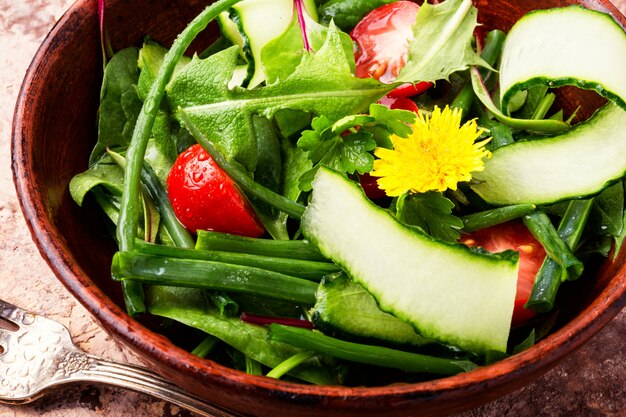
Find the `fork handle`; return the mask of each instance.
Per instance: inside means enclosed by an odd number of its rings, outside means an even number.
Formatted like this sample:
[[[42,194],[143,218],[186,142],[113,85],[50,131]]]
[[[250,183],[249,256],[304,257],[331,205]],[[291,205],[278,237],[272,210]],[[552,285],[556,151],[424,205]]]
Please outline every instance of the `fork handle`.
[[[164,378],[145,368],[138,366],[123,364],[84,354],[82,362],[86,366],[79,366],[67,372],[64,379],[79,382],[83,382],[112,385],[147,394],[172,403],[203,416],[214,417],[237,417],[237,415],[209,403],[188,393]]]

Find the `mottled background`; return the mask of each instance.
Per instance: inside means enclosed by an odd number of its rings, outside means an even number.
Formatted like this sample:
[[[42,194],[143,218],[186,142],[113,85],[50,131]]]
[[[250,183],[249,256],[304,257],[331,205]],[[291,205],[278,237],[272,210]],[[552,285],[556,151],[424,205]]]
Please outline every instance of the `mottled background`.
[[[79,346],[90,353],[121,361],[139,362],[130,352],[119,345],[100,329],[83,307],[79,305],[59,283],[41,258],[31,239],[19,208],[11,178],[10,165],[10,135],[12,114],[21,81],[29,63],[43,37],[72,2],[68,0],[0,0],[0,298],[58,320],[69,328]],[[623,340],[626,333],[626,311],[622,311],[607,327],[559,366],[527,387],[477,409],[461,414],[455,417],[542,417],[573,416],[579,417],[612,416],[626,416],[626,345]],[[25,417],[38,416],[55,417],[187,416],[191,414],[176,407],[135,393],[107,388],[82,386],[64,389],[30,405],[18,407],[0,406],[0,417]],[[613,0],[622,12],[626,14],[626,0]]]

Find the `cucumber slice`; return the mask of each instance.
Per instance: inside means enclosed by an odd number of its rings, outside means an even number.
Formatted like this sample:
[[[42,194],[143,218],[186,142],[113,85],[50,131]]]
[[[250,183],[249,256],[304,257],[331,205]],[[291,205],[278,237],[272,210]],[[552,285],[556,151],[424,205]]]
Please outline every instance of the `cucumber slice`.
[[[401,223],[387,212],[369,201],[357,184],[326,168],[320,168],[313,182],[312,199],[304,213],[301,225],[304,235],[319,247],[322,253],[340,265],[357,282],[364,286],[376,299],[380,308],[410,323],[423,336],[452,344],[482,354],[489,350],[505,351],[509,334],[517,282],[517,252],[507,252],[497,256],[475,252],[461,244],[439,241]]]
[[[543,84],[553,87],[565,85],[574,85],[581,88],[594,90],[626,110],[626,80],[624,74],[626,66],[626,33],[609,15],[577,6],[537,11],[526,15],[513,26],[504,43],[500,68],[501,104],[502,111],[507,111],[509,103],[518,91],[525,90],[535,85]]]
[[[249,64],[247,87],[253,88],[265,81],[265,75],[261,62],[261,51],[267,43],[285,32],[290,24],[294,11],[294,0],[243,0],[232,7],[229,13],[224,12],[217,18],[223,35],[233,43],[240,46],[244,57]],[[315,0],[304,0],[303,3],[306,11],[313,20],[317,21],[318,17]]]
[[[351,280],[344,272],[334,276],[330,275],[324,278],[318,288],[316,296],[317,301],[311,312],[315,327],[331,334],[348,335],[352,338],[363,339],[375,339],[390,342],[397,345],[411,345],[420,346],[430,342],[416,333],[412,326],[388,313],[381,311],[372,295],[360,285]]]
[[[521,141],[496,149],[490,159],[486,161],[484,171],[472,174],[477,183],[472,184],[471,188],[489,203],[496,205],[517,204],[521,203],[544,204],[595,194],[621,178],[626,174],[626,112],[615,104],[609,103],[594,114],[591,118],[560,135],[545,139]]]

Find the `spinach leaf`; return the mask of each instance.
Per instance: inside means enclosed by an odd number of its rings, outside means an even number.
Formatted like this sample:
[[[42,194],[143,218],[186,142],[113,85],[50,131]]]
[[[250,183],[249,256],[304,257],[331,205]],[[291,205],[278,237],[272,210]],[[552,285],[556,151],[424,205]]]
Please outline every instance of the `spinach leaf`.
[[[112,194],[118,196],[122,195],[124,172],[108,155],[106,155],[84,172],[76,175],[71,179],[69,186],[70,195],[79,206],[82,206],[86,194],[93,189],[99,186],[106,188]]]
[[[463,223],[461,219],[452,214],[454,203],[439,192],[431,191],[423,194],[405,194],[397,199],[396,206],[396,215],[399,220],[409,225],[417,226],[425,232],[433,237],[449,241],[457,241],[460,235],[460,231],[463,227]]]
[[[373,79],[361,79],[353,77],[338,30],[331,25],[325,44],[315,53],[305,53],[299,66],[287,79],[265,87],[249,90],[238,87],[227,88],[237,62],[238,52],[236,47],[227,49],[204,60],[194,58],[171,83],[168,89],[168,96],[173,108],[181,107],[199,130],[213,141],[220,152],[230,160],[235,160],[251,172],[257,168],[258,148],[253,132],[251,115],[257,114],[270,118],[280,109],[290,109],[325,115],[329,118],[336,120],[347,114],[351,114],[364,110],[370,102],[375,101],[394,87],[389,85],[384,85]]]
[[[147,290],[147,302],[149,311],[153,314],[172,319],[187,325],[204,331],[218,338],[253,359],[267,366],[273,368],[301,350],[284,343],[269,341],[267,337],[267,331],[265,327],[245,323],[238,318],[223,317],[216,311],[208,306],[203,291],[193,289],[153,286]],[[313,359],[292,370],[289,374],[305,381],[318,384],[339,384],[338,376],[333,370],[325,366],[317,359]]]
[[[624,185],[620,182],[607,188],[594,199],[593,207],[587,225],[587,233],[598,236],[604,235],[619,238],[622,233],[624,226]]]
[[[98,121],[98,141],[90,156],[90,164],[95,163],[103,154],[106,148],[113,148],[117,147],[126,148],[130,142],[137,117],[141,109],[142,103],[137,94],[136,87],[139,75],[137,65],[139,49],[135,48],[128,48],[120,51],[113,56],[105,68],[101,91]]]
[[[366,14],[375,9],[386,4],[392,3],[398,0],[331,0],[320,6],[319,11],[320,22],[327,25],[332,21],[340,28],[345,31],[349,31],[353,29]]]

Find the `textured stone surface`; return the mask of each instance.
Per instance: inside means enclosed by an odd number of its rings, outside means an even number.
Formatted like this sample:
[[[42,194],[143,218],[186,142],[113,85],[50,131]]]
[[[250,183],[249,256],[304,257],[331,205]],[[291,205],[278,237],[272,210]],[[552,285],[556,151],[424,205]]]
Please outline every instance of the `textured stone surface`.
[[[139,362],[130,352],[119,345],[100,329],[83,307],[79,305],[57,281],[40,256],[32,242],[18,206],[11,178],[10,165],[10,130],[13,109],[23,75],[40,42],[56,20],[73,1],[67,0],[0,0],[0,272],[0,298],[34,311],[43,313],[67,325],[80,347],[90,353],[121,361]],[[477,409],[460,414],[456,417],[531,417],[576,416],[580,417],[611,416],[626,416],[626,347],[623,340],[626,330],[626,311],[622,313],[581,349],[567,359],[562,364],[527,387]],[[18,407],[0,406],[0,417],[26,417],[37,416],[56,417],[189,416],[189,412],[139,394],[104,387],[78,386],[60,390],[31,405]],[[626,14],[626,0],[614,0],[622,12]]]

